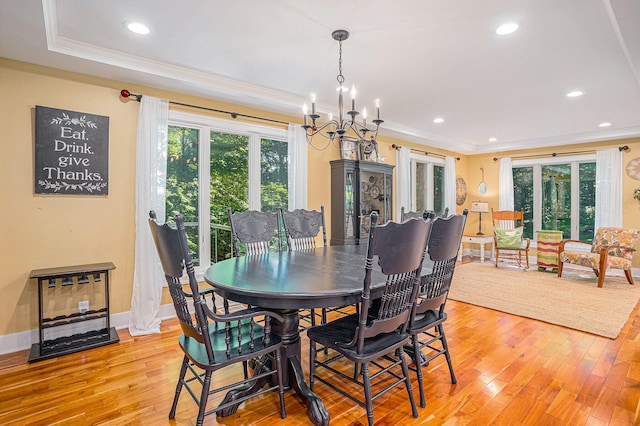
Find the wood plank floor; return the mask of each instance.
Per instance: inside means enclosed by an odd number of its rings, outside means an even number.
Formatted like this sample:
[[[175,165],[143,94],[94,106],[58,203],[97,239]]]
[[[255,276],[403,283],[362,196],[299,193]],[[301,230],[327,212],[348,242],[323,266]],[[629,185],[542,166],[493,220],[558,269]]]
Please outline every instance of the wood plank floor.
[[[447,425],[633,425],[640,394],[640,309],[636,307],[620,336],[612,340],[455,301],[449,301],[446,328],[458,383],[451,385],[446,366],[441,358],[424,369],[427,407],[419,409],[420,418],[412,419],[405,388],[397,388],[374,402],[376,425],[410,424]],[[0,356],[0,425],[194,425],[197,408],[185,391],[181,397],[175,421],[167,420],[182,356],[176,341],[180,330],[176,320],[169,320],[162,323],[162,334],[131,338],[126,330],[120,330],[120,343],[31,364],[27,363],[28,351]],[[243,425],[308,424],[306,409],[291,391],[286,392],[287,420],[279,419],[277,394],[273,393],[246,403],[235,415],[224,418],[206,416],[205,424]],[[366,425],[366,411],[346,398],[338,397],[319,382],[315,389],[327,406],[333,425]],[[303,345],[303,362],[307,362],[308,346]],[[414,376],[414,391],[417,399],[417,383]]]

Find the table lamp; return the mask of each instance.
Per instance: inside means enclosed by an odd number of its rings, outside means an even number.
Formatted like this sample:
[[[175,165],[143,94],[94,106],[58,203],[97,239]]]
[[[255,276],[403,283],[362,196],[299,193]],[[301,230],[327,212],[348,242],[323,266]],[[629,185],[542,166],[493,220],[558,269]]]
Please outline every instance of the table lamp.
[[[484,235],[482,232],[482,227],[481,223],[482,217],[482,213],[488,213],[489,211],[489,206],[488,202],[477,201],[473,201],[471,207],[471,212],[475,212],[479,213],[479,226],[478,231],[476,235]]]

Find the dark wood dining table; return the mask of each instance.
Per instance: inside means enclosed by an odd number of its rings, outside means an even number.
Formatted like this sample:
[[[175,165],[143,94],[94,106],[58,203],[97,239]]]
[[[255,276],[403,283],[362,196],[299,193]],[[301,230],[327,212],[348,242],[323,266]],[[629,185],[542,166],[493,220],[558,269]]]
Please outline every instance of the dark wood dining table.
[[[305,251],[287,251],[233,258],[214,264],[207,269],[204,276],[206,281],[215,288],[218,294],[230,300],[264,308],[279,313],[285,320],[281,323],[276,321],[272,326],[272,331],[281,337],[283,342],[282,356],[287,360],[287,367],[284,375],[285,381],[305,402],[310,420],[317,425],[328,425],[329,414],[321,399],[308,388],[301,365],[301,348],[298,311],[302,309],[344,306],[358,302],[362,293],[365,269],[366,245],[320,247]],[[382,291],[385,280],[378,267],[374,265],[372,276],[372,298]]]

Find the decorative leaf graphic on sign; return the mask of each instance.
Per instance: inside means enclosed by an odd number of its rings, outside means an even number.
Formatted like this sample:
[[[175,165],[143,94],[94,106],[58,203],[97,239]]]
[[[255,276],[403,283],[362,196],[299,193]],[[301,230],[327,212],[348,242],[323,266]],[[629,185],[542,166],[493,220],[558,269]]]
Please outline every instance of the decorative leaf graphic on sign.
[[[62,117],[57,117],[52,119],[51,124],[55,124],[57,125],[61,124],[68,125],[78,125],[82,127],[97,128],[97,124],[90,120],[87,120],[86,115],[83,115],[79,117],[70,118],[68,114],[64,113],[63,112]]]
[[[38,184],[46,189],[53,189],[55,193],[62,189],[69,190],[78,190],[82,191],[86,190],[88,192],[93,193],[94,191],[98,191],[106,187],[107,183],[93,183],[85,182],[78,184],[71,184],[64,182],[54,181],[56,182],[50,182],[46,180],[39,180]]]

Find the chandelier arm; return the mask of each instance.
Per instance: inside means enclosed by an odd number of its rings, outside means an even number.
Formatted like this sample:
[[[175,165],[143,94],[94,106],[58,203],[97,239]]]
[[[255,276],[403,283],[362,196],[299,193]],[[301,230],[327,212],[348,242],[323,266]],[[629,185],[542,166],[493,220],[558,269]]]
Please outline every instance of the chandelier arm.
[[[331,137],[332,127],[337,130],[339,127],[339,123],[335,120],[330,120],[318,126],[309,126],[305,127],[306,132],[308,136],[312,137],[316,135],[316,134],[320,134],[325,137]],[[327,127],[329,128],[327,132],[322,133]],[[336,131],[333,131],[334,136]]]
[[[331,141],[330,139],[326,139],[326,144],[322,147],[321,147],[314,145],[313,141],[313,137],[307,134],[306,137],[308,145],[312,147],[314,149],[318,151],[324,151],[331,145]]]

